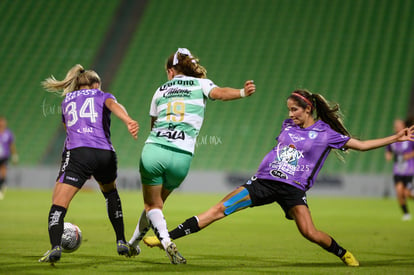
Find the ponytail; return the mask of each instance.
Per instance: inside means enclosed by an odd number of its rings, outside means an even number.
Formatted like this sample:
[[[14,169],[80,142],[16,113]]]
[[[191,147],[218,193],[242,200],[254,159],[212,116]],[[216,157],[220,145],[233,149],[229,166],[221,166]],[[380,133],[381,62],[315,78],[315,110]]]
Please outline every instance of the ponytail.
[[[85,70],[82,65],[78,64],[69,70],[63,80],[57,80],[53,75],[41,82],[44,89],[50,92],[58,93],[59,95],[64,96],[68,93],[72,92],[79,89],[79,87],[84,86],[90,86],[95,83],[101,83],[101,80],[99,76],[95,71],[89,70]]]
[[[346,128],[343,123],[343,115],[341,112],[338,104],[330,104],[322,95],[318,94],[311,94],[314,101],[316,113],[316,119],[319,119],[327,123],[331,128],[337,132],[347,136],[351,136],[349,132]]]
[[[199,64],[199,60],[191,54],[189,50],[185,48],[180,48],[173,54],[171,54],[167,61],[166,66],[167,70],[173,68],[178,72],[183,74],[187,76],[190,76],[198,78],[206,78],[207,74],[207,70]]]

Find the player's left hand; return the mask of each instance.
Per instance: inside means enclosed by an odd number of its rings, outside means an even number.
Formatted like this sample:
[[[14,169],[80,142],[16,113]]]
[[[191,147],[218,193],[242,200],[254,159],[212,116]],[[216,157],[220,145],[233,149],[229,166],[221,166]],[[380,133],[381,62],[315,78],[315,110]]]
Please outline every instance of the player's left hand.
[[[255,94],[256,88],[256,87],[253,80],[249,80],[245,82],[244,87],[245,96],[251,96],[254,92]]]

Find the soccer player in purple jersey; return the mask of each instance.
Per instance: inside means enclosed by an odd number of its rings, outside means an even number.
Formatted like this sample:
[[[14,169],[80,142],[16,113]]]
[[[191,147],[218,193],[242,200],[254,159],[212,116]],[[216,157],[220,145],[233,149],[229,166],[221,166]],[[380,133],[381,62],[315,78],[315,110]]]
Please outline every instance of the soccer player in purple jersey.
[[[281,206],[287,219],[294,220],[299,231],[305,238],[337,256],[348,266],[359,266],[357,259],[348,251],[342,247],[330,236],[315,227],[307,204],[306,193],[313,185],[318,173],[322,167],[327,156],[332,149],[344,150],[349,149],[364,151],[384,146],[396,142],[414,140],[414,126],[406,128],[391,136],[382,138],[363,141],[352,138],[342,122],[338,105],[330,105],[320,94],[313,94],[306,90],[296,90],[287,98],[287,105],[289,112],[289,118],[283,122],[280,134],[276,138],[277,144],[263,159],[255,175],[243,185],[227,195],[217,204],[202,214],[190,218],[168,233],[173,240],[198,231],[212,223],[242,209],[263,205],[276,202]],[[143,242],[152,247],[159,246],[159,241],[154,237],[146,237]]]
[[[18,156],[14,140],[14,136],[11,130],[7,126],[7,122],[6,117],[0,116],[0,201],[4,198],[6,187],[5,183],[7,175],[7,164],[11,157],[12,163],[16,164],[18,161]]]
[[[405,142],[394,143],[387,146],[386,149],[385,157],[388,162],[394,159],[393,176],[394,174],[394,185],[397,199],[400,206],[403,212],[402,220],[404,221],[411,220],[411,216],[407,207],[407,198],[414,198],[413,193],[414,192],[412,182],[414,174],[414,142],[410,141],[403,141]],[[397,133],[406,127],[413,125],[409,120],[405,121],[398,119],[394,121],[394,131]]]
[[[129,116],[125,108],[117,102],[112,94],[101,91],[101,80],[98,74],[92,70],[85,70],[79,63],[69,70],[64,80],[56,80],[53,76],[42,82],[43,87],[49,92],[59,92],[64,98],[62,104],[62,118],[66,131],[66,137],[60,170],[56,182],[52,198],[52,204],[48,218],[48,229],[51,247],[39,261],[53,263],[61,259],[61,238],[63,231],[65,215],[71,201],[87,180],[93,176],[98,183],[106,201],[108,216],[116,234],[117,252],[121,255],[129,256],[129,247],[125,240],[124,231],[124,226],[121,202],[115,183],[117,175],[117,158],[110,139],[110,116],[111,112],[123,121],[133,138],[137,139],[139,124]]]

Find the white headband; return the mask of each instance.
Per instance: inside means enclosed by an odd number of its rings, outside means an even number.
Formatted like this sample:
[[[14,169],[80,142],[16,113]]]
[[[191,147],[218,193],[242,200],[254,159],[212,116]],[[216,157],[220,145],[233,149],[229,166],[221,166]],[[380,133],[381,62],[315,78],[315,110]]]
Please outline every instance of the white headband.
[[[194,57],[190,54],[192,53],[186,48],[178,48],[178,49],[174,55],[173,62],[173,66],[177,65],[179,61],[178,60],[178,53],[180,53],[180,54],[189,56],[190,58]]]

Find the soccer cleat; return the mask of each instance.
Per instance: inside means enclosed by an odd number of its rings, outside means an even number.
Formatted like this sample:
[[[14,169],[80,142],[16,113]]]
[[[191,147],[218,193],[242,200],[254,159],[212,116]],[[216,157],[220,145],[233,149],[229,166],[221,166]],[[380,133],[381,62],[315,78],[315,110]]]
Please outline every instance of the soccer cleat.
[[[127,257],[131,257],[132,256],[131,251],[129,244],[122,240],[119,240],[117,243],[117,251],[119,255],[123,255]]]
[[[47,262],[54,263],[60,260],[61,256],[62,249],[60,246],[56,246],[52,249],[47,251],[42,258],[39,259],[39,262]]]
[[[403,215],[402,220],[403,221],[407,221],[411,220],[411,215],[408,213],[407,213]]]
[[[358,261],[353,255],[353,254],[348,251],[341,257],[341,260],[348,266],[356,267],[359,266],[359,262]]]
[[[170,260],[171,263],[174,264],[186,264],[186,260],[178,251],[175,244],[171,242],[172,243],[168,244],[165,250],[167,255]]]
[[[135,246],[129,243],[127,243],[127,244],[129,248],[129,253],[128,253],[130,257],[132,256],[136,256],[140,254],[141,250],[139,246],[140,245],[137,245]]]
[[[148,246],[152,248],[155,247],[157,247],[161,249],[165,249],[164,248],[159,240],[156,236],[148,236],[143,238],[143,242]]]

